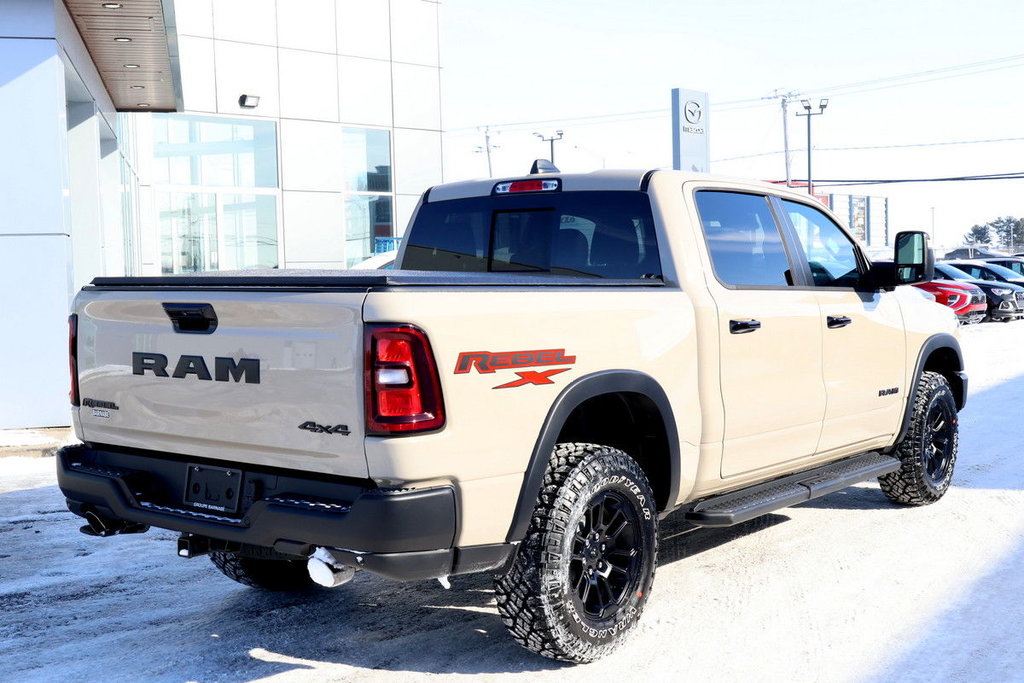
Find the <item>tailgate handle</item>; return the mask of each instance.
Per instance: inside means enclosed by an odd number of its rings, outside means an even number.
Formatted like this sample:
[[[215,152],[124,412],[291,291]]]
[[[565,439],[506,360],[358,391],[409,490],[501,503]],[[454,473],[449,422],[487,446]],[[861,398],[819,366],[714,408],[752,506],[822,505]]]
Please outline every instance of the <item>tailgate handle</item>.
[[[163,308],[172,322],[175,332],[198,334],[212,334],[216,329],[219,321],[212,305],[208,303],[162,303]]]

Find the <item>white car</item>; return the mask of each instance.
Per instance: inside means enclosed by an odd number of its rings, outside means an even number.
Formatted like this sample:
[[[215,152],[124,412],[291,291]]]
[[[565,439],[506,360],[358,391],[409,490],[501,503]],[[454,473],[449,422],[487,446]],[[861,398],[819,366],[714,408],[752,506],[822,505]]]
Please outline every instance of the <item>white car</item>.
[[[383,252],[385,253],[376,254],[357,264],[351,267],[353,269],[392,269],[397,255],[397,251]]]

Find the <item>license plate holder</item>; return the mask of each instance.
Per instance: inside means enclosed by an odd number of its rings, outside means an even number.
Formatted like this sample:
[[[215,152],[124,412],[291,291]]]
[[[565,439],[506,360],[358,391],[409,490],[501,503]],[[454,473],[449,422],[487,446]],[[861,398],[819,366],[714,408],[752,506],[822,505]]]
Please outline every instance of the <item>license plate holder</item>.
[[[237,512],[242,494],[243,472],[239,470],[195,464],[188,464],[187,480],[183,500],[185,505],[202,510],[232,513]]]

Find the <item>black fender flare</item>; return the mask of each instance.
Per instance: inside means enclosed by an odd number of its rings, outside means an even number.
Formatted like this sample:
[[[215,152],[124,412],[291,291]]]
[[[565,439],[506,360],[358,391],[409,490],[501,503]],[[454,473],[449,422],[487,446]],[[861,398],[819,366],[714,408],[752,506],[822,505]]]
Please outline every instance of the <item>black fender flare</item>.
[[[941,333],[929,337],[920,348],[914,373],[908,390],[901,427],[894,445],[885,451],[891,452],[905,437],[909,430],[918,382],[924,370],[924,366],[929,356],[937,350],[945,348],[953,351],[957,359],[958,367],[954,369],[950,384],[957,401],[957,411],[962,410],[966,403],[968,387],[968,377],[964,369],[963,355],[958,341],[953,335],[946,333]]]
[[[671,509],[678,495],[681,464],[679,439],[673,412],[667,395],[659,383],[650,375],[630,370],[607,370],[579,378],[566,387],[553,402],[541,428],[524,475],[523,481],[507,537],[508,543],[524,540],[542,486],[544,474],[559,433],[574,410],[586,400],[605,394],[622,393],[640,394],[652,401],[659,411],[665,428],[670,461],[670,477],[666,510]]]

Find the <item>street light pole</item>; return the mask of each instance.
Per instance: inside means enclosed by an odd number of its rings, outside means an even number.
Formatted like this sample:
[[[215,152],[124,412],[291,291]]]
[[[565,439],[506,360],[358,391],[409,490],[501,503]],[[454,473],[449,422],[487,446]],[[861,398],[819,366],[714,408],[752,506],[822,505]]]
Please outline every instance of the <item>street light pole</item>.
[[[813,196],[812,167],[812,136],[811,117],[822,114],[830,101],[826,98],[822,98],[819,102],[819,110],[815,112],[812,109],[810,101],[806,99],[800,101],[805,113],[796,112],[796,116],[803,116],[807,118],[807,193]]]
[[[550,160],[553,165],[555,163],[554,144],[555,141],[562,139],[563,135],[563,130],[558,130],[551,136],[546,138],[543,134],[535,132],[533,135],[538,137],[543,141],[550,143]]]

